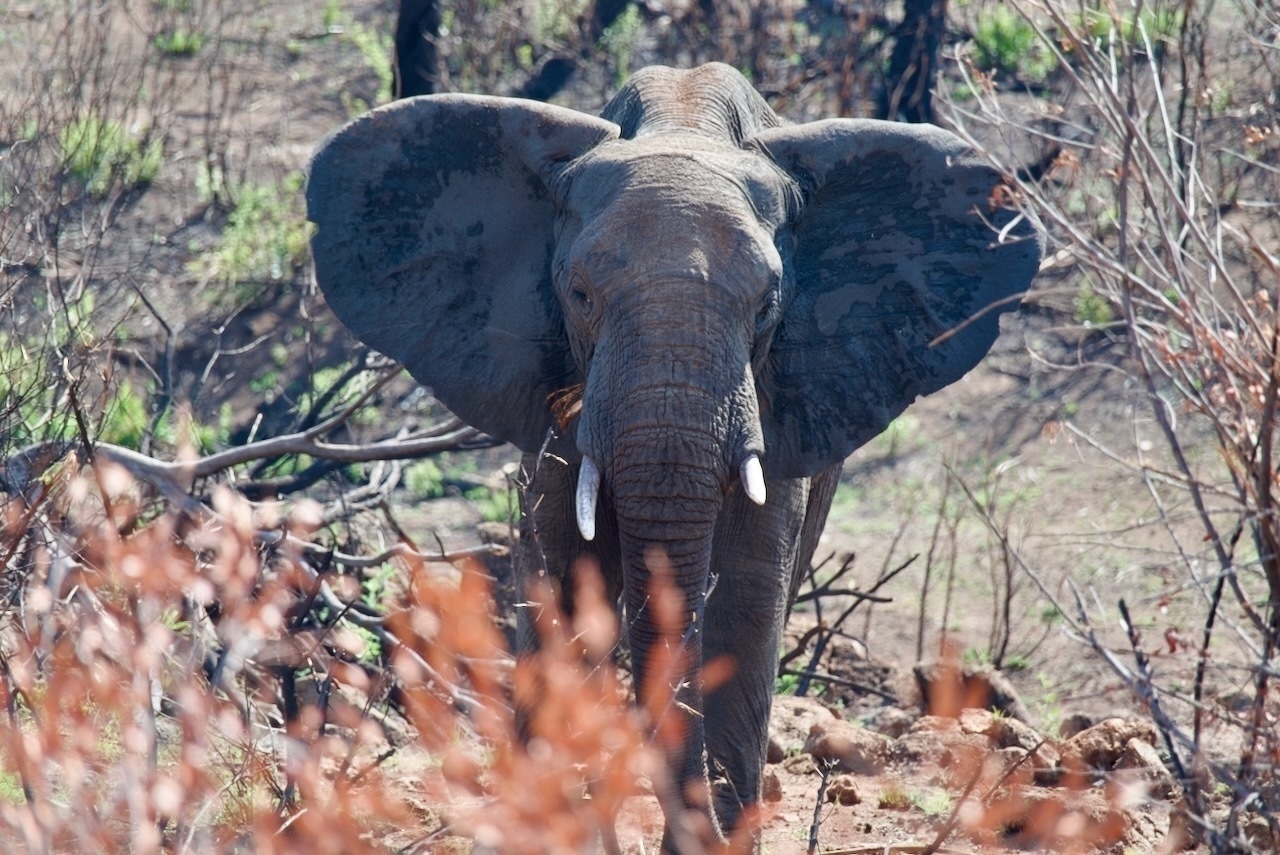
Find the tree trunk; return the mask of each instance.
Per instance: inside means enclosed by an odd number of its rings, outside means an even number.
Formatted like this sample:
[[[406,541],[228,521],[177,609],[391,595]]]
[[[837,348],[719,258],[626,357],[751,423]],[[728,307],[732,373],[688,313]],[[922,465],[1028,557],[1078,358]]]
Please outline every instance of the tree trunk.
[[[440,13],[436,0],[402,0],[395,30],[395,52],[394,61],[395,83],[395,95],[397,99],[436,93],[438,81],[438,55],[436,47],[440,23]]]
[[[905,0],[903,21],[896,30],[895,41],[879,106],[880,118],[918,123],[935,121],[932,101],[940,48],[946,31],[947,0]]]

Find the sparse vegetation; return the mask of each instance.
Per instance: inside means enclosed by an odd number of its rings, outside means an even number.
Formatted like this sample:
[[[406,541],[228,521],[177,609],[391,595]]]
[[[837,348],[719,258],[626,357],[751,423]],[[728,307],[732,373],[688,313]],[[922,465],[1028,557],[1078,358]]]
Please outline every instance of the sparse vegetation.
[[[216,282],[224,287],[212,291],[214,306],[224,306],[230,297],[235,307],[250,302],[270,284],[291,280],[304,263],[311,231],[300,206],[299,194],[304,180],[301,172],[294,171],[278,182],[242,185],[232,194],[236,204],[229,212],[217,246],[191,263],[192,272],[204,280]],[[261,391],[273,385],[263,379]]]
[[[1228,109],[1224,101],[1187,94],[1233,76],[1225,67],[1246,68],[1254,86],[1231,96],[1266,103],[1277,82],[1269,49],[1230,54],[1224,33],[1275,29],[1274,13],[1242,5],[1201,14],[1194,28],[1178,17],[1187,8],[1160,3],[1109,16],[1107,39],[1056,4],[1041,6],[1057,38],[1044,46],[1070,61],[1074,80],[1085,83],[1061,109],[1070,122],[1104,129],[1086,144],[1063,147],[1055,162],[1069,167],[1052,181],[1019,181],[1030,208],[1046,221],[1080,271],[1075,313],[1083,323],[1107,323],[1123,336],[1128,380],[1140,391],[1148,433],[1134,417],[1134,469],[1148,490],[1150,517],[1168,539],[1160,574],[1202,598],[1183,615],[1196,628],[1194,642],[1163,615],[1122,594],[1115,606],[1088,602],[1076,587],[1057,611],[1126,684],[1142,694],[1180,786],[1186,789],[1188,822],[1212,852],[1247,846],[1245,792],[1267,803],[1261,812],[1275,824],[1274,771],[1257,759],[1276,748],[1272,729],[1261,727],[1270,670],[1280,640],[1280,536],[1273,529],[1275,394],[1280,367],[1275,347],[1274,302],[1280,267],[1270,249],[1272,230],[1240,207],[1240,187],[1261,198],[1280,199],[1275,172],[1253,156],[1239,157],[1239,134],[1215,131]],[[1203,657],[1228,655],[1249,671],[1249,714],[1224,721],[1199,706],[1215,678]],[[1229,808],[1216,815],[1210,788],[1190,772],[1202,764],[1209,730],[1233,730],[1245,745],[1227,765],[1213,767],[1212,778],[1226,782],[1236,797]],[[1197,668],[1158,677],[1142,644],[1143,633],[1162,627],[1169,652],[1201,651]],[[1226,468],[1196,465],[1184,425],[1188,417],[1214,438]],[[979,106],[963,113],[986,126],[1004,126],[1010,118],[989,88]],[[1214,631],[1223,619],[1248,629],[1231,641]],[[1028,575],[1053,600],[1033,567],[1023,564]],[[1122,627],[1121,636],[1108,640],[1104,622]],[[1185,508],[1187,527],[1175,521],[1175,504]],[[1057,120],[1048,122],[1040,132],[1051,136]],[[1205,41],[1210,30],[1224,34],[1216,41]]]

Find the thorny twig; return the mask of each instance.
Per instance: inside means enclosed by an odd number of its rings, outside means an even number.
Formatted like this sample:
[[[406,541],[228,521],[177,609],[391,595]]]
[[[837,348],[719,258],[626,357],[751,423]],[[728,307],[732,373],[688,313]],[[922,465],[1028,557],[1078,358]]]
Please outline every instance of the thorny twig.
[[[875,595],[877,591],[910,566],[919,556],[914,554],[896,567],[880,576],[868,592],[833,587],[852,567],[855,556],[851,554],[846,557],[833,577],[821,585],[816,584],[816,568],[811,568],[809,574],[811,590],[796,597],[796,602],[813,600],[818,623],[801,638],[794,649],[783,655],[780,661],[780,672],[795,674],[800,678],[795,691],[796,696],[806,696],[812,679],[819,678],[816,670],[831,639],[839,634],[845,622],[863,602],[883,603],[892,599]],[[821,605],[823,596],[851,596],[855,598],[853,603],[846,607],[836,619],[829,624],[822,619]],[[817,643],[806,667],[798,671],[792,671],[783,667],[802,653],[809,641],[816,636]],[[871,690],[887,699],[896,700],[892,695],[878,690]],[[863,685],[849,681],[831,680],[859,688]]]
[[[818,852],[819,840],[819,831],[822,820],[822,811],[825,801],[825,794],[828,786],[833,765],[830,761],[817,763],[821,777],[816,795],[812,821],[810,825],[807,851],[808,855],[814,855]]]

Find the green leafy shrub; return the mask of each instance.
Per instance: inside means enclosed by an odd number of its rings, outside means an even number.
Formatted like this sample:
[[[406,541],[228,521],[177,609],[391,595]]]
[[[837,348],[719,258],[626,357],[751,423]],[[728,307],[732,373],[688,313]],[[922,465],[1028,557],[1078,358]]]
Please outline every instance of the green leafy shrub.
[[[792,673],[786,674],[779,674],[775,681],[775,685],[774,694],[788,696],[794,695],[799,685],[799,675]]]

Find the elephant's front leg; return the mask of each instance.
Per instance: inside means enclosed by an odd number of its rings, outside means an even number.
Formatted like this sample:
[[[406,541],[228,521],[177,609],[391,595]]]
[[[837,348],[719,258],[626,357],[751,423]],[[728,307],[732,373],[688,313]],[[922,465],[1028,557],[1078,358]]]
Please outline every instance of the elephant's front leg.
[[[705,697],[706,742],[711,776],[716,780],[716,809],[723,828],[728,832],[736,825],[744,808],[759,801],[770,711],[783,629],[809,491],[807,478],[768,483],[766,505],[758,508],[739,489],[728,497],[717,525],[712,572],[717,575],[716,585],[707,603],[704,661],[709,663],[718,657],[730,657],[734,671],[729,681]]]

